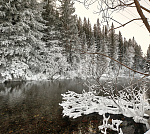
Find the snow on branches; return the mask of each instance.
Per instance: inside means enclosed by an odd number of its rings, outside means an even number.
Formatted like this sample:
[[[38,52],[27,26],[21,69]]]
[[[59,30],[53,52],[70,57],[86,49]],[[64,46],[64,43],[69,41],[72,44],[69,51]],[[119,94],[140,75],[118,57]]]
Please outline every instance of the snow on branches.
[[[97,96],[92,92],[85,92],[84,90],[82,94],[79,94],[72,91],[69,91],[62,95],[64,101],[60,104],[59,105],[63,107],[63,114],[64,116],[68,116],[71,118],[75,118],[79,117],[83,115],[87,115],[95,112],[99,114],[99,115],[103,115],[107,113],[112,114],[122,114],[127,117],[132,117],[135,122],[140,123],[146,124],[147,128],[149,128],[149,126],[147,121],[148,120],[143,117],[148,115],[145,114],[145,110],[150,108],[150,107],[147,100],[145,99],[141,100],[143,101],[136,102],[123,100],[123,98],[119,97],[114,99],[108,98],[110,97]],[[138,94],[139,97],[141,97],[141,94]],[[122,132],[119,130],[118,130],[118,131]]]

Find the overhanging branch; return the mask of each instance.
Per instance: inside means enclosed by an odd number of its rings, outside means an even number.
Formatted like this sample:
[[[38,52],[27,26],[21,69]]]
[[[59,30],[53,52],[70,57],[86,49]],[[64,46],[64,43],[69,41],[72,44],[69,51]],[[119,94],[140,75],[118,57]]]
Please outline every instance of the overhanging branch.
[[[95,55],[95,54],[104,56],[118,63],[132,71],[143,75],[146,76],[150,76],[150,74],[145,73],[141,72],[140,72],[129,67],[122,63],[117,60],[116,60],[113,58],[107,55],[101,53],[95,52],[88,52],[82,51],[82,55],[83,54],[87,53],[85,54],[91,54]]]
[[[142,6],[140,6],[141,8],[149,13],[150,13],[150,10],[149,10],[146,8]]]
[[[141,8],[140,4],[138,0],[134,0],[134,1],[137,11],[139,14],[144,24],[149,32],[150,34],[150,26],[147,19],[143,13],[141,9]]]
[[[139,20],[143,20],[140,18],[136,18],[138,19],[133,19],[123,24],[122,24],[119,26],[113,29],[117,29],[123,27],[128,24],[132,22],[132,21]],[[110,30],[111,30],[111,29],[110,28]]]

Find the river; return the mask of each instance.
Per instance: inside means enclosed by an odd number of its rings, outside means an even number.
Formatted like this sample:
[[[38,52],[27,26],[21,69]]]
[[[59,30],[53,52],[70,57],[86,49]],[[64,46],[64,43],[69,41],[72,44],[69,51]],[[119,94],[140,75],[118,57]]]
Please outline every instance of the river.
[[[87,88],[83,86],[83,82],[79,80],[63,80],[59,81],[35,82],[13,82],[5,84],[0,84],[0,133],[3,134],[10,134],[8,133],[17,134],[72,134],[76,134],[80,133],[87,134],[91,134],[89,133],[95,134],[99,133],[98,129],[98,125],[102,122],[102,117],[95,113],[75,119],[70,119],[67,117],[63,117],[62,112],[62,107],[58,104],[62,102],[62,98],[61,94],[69,90],[74,91],[78,93],[81,93],[83,89]],[[124,131],[127,133],[132,130],[132,127],[137,127],[136,134],[144,132],[145,128],[140,124],[136,124],[131,121],[126,121],[130,119],[125,118],[120,115],[121,118],[124,118],[125,122],[128,127],[128,131]]]

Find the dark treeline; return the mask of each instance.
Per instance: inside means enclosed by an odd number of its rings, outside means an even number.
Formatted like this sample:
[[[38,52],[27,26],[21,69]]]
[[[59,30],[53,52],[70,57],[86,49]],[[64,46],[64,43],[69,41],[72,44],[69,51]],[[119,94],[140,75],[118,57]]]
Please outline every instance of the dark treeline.
[[[119,64],[108,58],[97,54],[93,55],[88,54],[84,52],[96,52],[101,53],[107,55],[120,62],[125,64],[133,69],[138,70],[144,72],[148,72],[150,67],[150,63],[147,61],[150,61],[150,45],[147,51],[147,56],[143,58],[141,47],[137,43],[134,38],[127,40],[123,38],[121,32],[116,34],[114,29],[114,25],[108,26],[100,26],[100,21],[98,18],[96,24],[92,27],[89,19],[84,18],[83,20],[75,15],[75,11],[74,4],[71,0],[59,0],[60,6],[56,6],[56,0],[46,0],[41,3],[37,3],[36,0],[1,0],[0,3],[0,69],[1,77],[7,80],[16,78],[23,79],[28,79],[40,73],[40,75],[46,76],[46,79],[52,79],[56,75],[62,75],[71,78],[74,71],[76,73],[75,77],[87,77],[104,73],[104,71],[108,72],[109,71],[113,72],[119,69],[125,74],[127,70]]]

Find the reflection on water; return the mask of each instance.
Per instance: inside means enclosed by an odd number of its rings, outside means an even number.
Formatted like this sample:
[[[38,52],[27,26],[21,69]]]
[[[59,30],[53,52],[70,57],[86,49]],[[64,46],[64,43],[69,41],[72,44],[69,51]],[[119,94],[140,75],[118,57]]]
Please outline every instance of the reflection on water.
[[[81,92],[83,88],[83,87],[79,80],[75,82],[70,80],[65,80],[67,81],[44,82],[35,82],[21,83],[15,82],[3,85],[0,85],[0,133],[4,134],[5,133],[58,133],[69,132],[71,127],[69,129],[69,125],[70,121],[66,118],[62,118],[62,109],[59,105],[60,102],[61,104],[62,99],[61,94],[64,93],[69,90],[73,90],[79,93]]]
[[[61,94],[67,92],[65,91],[71,90],[81,94],[83,87],[83,82],[78,80],[74,81],[68,80],[63,81],[45,82],[16,82],[5,84],[0,84],[0,133],[3,134],[13,133],[14,134],[43,134],[41,133],[48,134],[46,133],[55,134],[76,134],[80,133],[85,134],[94,134],[99,133],[98,129],[98,125],[102,124],[102,117],[95,114],[92,114],[87,116],[83,116],[80,118],[73,120],[66,117],[62,117],[62,107],[59,106],[62,100]],[[135,128],[134,124],[131,126]],[[136,126],[139,127],[137,123]]]

